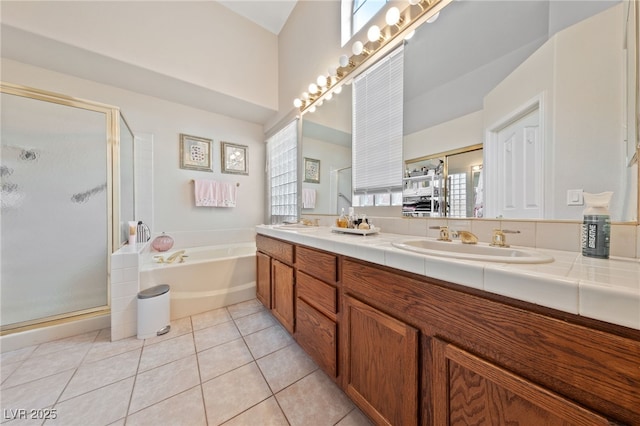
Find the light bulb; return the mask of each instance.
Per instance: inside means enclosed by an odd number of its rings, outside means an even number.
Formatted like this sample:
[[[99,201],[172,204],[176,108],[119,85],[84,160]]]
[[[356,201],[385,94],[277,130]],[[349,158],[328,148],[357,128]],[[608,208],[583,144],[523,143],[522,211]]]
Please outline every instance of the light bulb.
[[[341,55],[339,59],[339,63],[341,67],[347,67],[349,64],[349,57],[346,55]]]
[[[387,24],[387,25],[392,26],[397,25],[400,20],[400,12],[398,8],[396,7],[392,7],[387,11],[385,19]]]
[[[293,100],[294,107],[299,108],[302,106],[302,100],[298,98],[297,98]]]
[[[309,94],[307,92],[303,92],[302,95],[302,99],[306,101],[307,100],[309,99]]]
[[[328,101],[332,99],[333,95],[333,93],[328,93],[327,95],[326,93],[325,100],[327,100]]]
[[[316,107],[314,104],[309,110],[309,112],[314,113],[316,111]]]
[[[338,66],[336,65],[331,65],[328,69],[328,74],[333,77],[337,76],[337,70]]]
[[[415,5],[419,4],[421,0],[409,0],[409,4],[414,5]]]
[[[318,88],[316,84],[315,83],[311,83],[308,87],[308,88],[310,94],[314,94],[318,92]]]
[[[368,31],[367,36],[369,41],[373,42],[377,41],[380,37],[380,28],[376,25],[372,25]]]
[[[322,75],[319,75],[317,79],[317,85],[320,87],[326,87],[327,83],[327,79],[326,76]]]
[[[435,14],[426,21],[428,23],[432,23],[436,21],[438,19],[440,12],[438,12]]]
[[[342,90],[342,86],[339,86],[334,89],[334,94],[340,94]]]
[[[412,30],[412,31],[405,35],[404,40],[410,40],[415,34],[415,30]]]
[[[355,41],[352,47],[352,53],[357,56],[358,55],[362,54],[364,50],[364,46],[362,42],[360,41]]]
[[[322,100],[320,100],[316,105],[317,107],[321,107],[322,106],[324,101]]]

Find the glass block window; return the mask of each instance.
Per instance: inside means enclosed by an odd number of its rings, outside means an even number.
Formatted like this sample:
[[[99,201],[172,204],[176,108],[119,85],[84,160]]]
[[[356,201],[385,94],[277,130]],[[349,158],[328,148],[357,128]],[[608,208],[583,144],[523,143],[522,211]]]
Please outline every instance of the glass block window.
[[[270,219],[272,224],[281,223],[288,221],[296,222],[298,218],[297,193],[297,126],[298,122],[295,120],[267,140],[267,164],[269,187],[269,197]]]
[[[467,217],[467,196],[466,192],[467,180],[465,173],[460,173],[456,174],[450,174],[448,178],[449,192],[449,217],[460,217],[462,218]]]

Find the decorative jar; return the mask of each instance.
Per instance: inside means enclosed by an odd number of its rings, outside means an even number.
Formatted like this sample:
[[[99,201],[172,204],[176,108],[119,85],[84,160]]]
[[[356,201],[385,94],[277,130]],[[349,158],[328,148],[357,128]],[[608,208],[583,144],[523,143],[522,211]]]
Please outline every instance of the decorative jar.
[[[168,235],[164,233],[154,239],[152,243],[152,248],[159,252],[163,252],[168,250],[172,248],[174,243],[174,239]]]

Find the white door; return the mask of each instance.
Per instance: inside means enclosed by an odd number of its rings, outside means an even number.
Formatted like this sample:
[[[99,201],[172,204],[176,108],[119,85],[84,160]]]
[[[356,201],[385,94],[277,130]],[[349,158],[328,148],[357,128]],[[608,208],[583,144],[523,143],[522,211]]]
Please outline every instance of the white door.
[[[490,172],[495,173],[487,183],[491,182],[497,187],[490,189],[494,195],[493,199],[496,205],[489,209],[493,216],[508,218],[543,218],[544,213],[543,206],[543,140],[541,132],[539,107],[496,131],[492,138],[495,143],[493,144],[495,165]]]

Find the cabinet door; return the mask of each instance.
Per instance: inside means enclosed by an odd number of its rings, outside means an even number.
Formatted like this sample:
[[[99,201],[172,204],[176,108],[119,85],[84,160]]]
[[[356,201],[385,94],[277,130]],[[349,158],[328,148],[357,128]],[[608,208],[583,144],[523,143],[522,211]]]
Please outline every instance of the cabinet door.
[[[296,305],[296,339],[300,345],[330,377],[336,378],[338,374],[337,369],[337,324],[301,299],[298,299]]]
[[[294,273],[293,268],[272,258],[271,262],[272,268],[271,272],[272,282],[272,313],[292,335],[294,332],[294,300],[295,296],[294,289]]]
[[[495,365],[473,355],[453,345],[433,338],[433,374],[430,383],[433,393],[433,425],[467,425],[471,424],[551,426],[558,425],[611,425],[615,423],[565,398]]]
[[[345,354],[345,391],[357,403],[360,408],[378,424],[403,425],[416,425],[418,421],[418,331],[412,327],[373,308],[349,296],[344,296],[344,315],[345,325],[343,329]]]
[[[266,308],[271,309],[271,258],[261,252],[257,252],[256,255],[257,268],[256,287],[256,294],[257,298]]]

